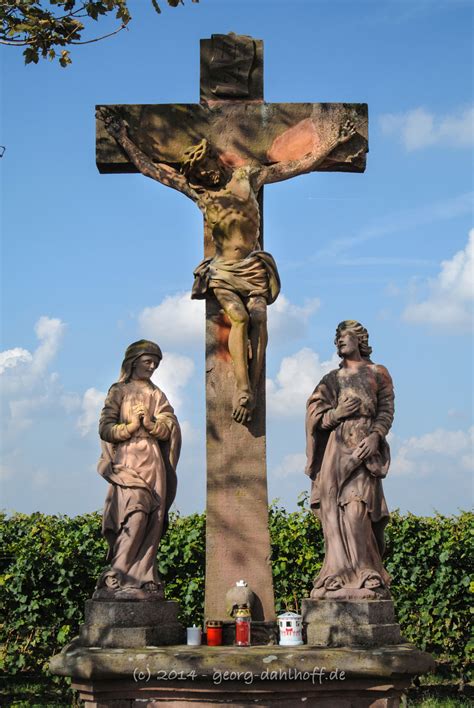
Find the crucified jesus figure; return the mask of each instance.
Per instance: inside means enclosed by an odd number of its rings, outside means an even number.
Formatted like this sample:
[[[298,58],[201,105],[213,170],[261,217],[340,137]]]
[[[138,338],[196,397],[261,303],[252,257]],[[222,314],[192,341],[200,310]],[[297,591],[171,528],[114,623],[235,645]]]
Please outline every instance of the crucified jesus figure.
[[[356,132],[353,122],[347,121],[340,128],[338,137],[330,144],[322,146],[300,159],[268,165],[231,166],[224,163],[206,139],[185,151],[179,169],[166,163],[154,162],[130,139],[125,121],[119,115],[102,110],[101,117],[110,135],[115,138],[138,170],[144,175],[181,192],[194,201],[203,213],[215,247],[215,256],[202,261],[194,272],[195,279],[192,297],[202,299],[212,292],[231,324],[228,345],[234,368],[236,385],[233,403],[233,419],[242,424],[250,422],[256,403],[256,392],[262,371],[267,338],[266,307],[277,299],[281,287],[276,265],[272,256],[259,248],[260,212],[257,199],[259,191],[263,185],[289,179],[301,174],[313,171],[335,148],[349,140]]]

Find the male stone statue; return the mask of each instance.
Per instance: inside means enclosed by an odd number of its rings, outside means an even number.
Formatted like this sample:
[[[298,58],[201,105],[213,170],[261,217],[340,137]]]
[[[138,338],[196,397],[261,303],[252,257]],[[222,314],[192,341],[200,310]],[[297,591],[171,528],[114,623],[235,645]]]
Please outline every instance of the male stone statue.
[[[307,473],[312,479],[311,506],[322,522],[325,544],[325,559],[319,575],[315,579],[311,597],[315,599],[353,599],[389,597],[390,578],[382,563],[384,548],[384,530],[389,517],[381,480],[387,474],[390,458],[386,437],[392,424],[394,412],[394,397],[391,377],[385,367],[372,362],[367,330],[359,322],[347,320],[338,324],[335,341],[338,354],[342,359],[339,369],[326,374],[317,386],[307,404]]]
[[[272,164],[235,166],[224,163],[205,139],[185,151],[180,166],[152,161],[129,137],[125,121],[116,113],[102,109],[101,116],[110,135],[114,137],[138,170],[143,174],[183,193],[195,202],[203,214],[215,247],[215,256],[201,262],[195,271],[195,280],[192,298],[205,298],[207,292],[212,291],[231,324],[228,346],[233,363],[236,383],[233,404],[233,418],[240,423],[250,422],[256,403],[255,394],[262,371],[267,340],[266,309],[278,296],[280,284],[277,268],[273,257],[259,247],[260,213],[257,197],[262,185],[288,179],[314,170],[334,149],[354,137],[356,130],[349,120],[341,127],[336,140],[297,160]]]

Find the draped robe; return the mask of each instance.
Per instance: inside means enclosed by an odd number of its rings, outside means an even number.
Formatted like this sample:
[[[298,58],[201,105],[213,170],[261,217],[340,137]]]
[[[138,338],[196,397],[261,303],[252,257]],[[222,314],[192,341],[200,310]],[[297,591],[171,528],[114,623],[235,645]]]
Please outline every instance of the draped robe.
[[[176,466],[179,458],[181,439],[179,424],[172,408],[163,392],[151,382],[132,381],[115,383],[109,390],[100,418],[99,431],[102,442],[102,453],[97,470],[110,484],[104,507],[102,532],[109,544],[108,561],[111,567],[99,578],[98,587],[110,587],[110,579],[115,578],[115,589],[144,588],[159,589],[160,583],[156,570],[155,559],[159,543],[167,525],[168,512],[176,493]],[[155,427],[149,432],[142,426],[133,434],[129,433],[125,425],[132,421],[132,408],[139,403],[144,404]]]
[[[325,559],[319,575],[315,578],[312,596],[330,598],[337,589],[337,598],[350,597],[352,589],[359,590],[370,580],[378,580],[382,588],[389,588],[390,578],[382,564],[384,545],[383,533],[389,517],[381,480],[387,474],[390,461],[389,447],[385,439],[393,421],[394,405],[393,385],[389,374],[385,367],[368,362],[357,369],[342,368],[332,371],[321,380],[308,401],[306,423],[307,447],[307,463],[306,472],[312,480],[311,507],[322,523],[325,543]],[[360,402],[358,412],[339,422],[333,413],[341,396],[357,397]],[[353,453],[364,437],[375,431],[381,437],[376,453],[362,461]],[[357,506],[347,507],[354,502],[360,502]]]

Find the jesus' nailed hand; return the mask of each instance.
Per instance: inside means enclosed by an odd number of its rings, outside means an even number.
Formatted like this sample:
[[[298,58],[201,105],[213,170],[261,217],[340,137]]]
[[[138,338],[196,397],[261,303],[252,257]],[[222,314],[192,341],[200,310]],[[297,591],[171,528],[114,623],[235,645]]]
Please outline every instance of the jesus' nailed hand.
[[[215,256],[201,262],[194,272],[195,280],[192,297],[199,298],[214,295],[231,324],[228,345],[235,372],[235,391],[233,401],[233,419],[239,423],[246,424],[251,420],[256,403],[256,393],[263,367],[267,338],[266,308],[279,296],[280,280],[274,258],[259,247],[260,214],[257,196],[263,185],[288,179],[315,170],[337,146],[349,141],[356,133],[354,125],[349,119],[341,126],[337,139],[299,159],[267,165],[230,166],[225,164],[205,138],[185,151],[179,168],[163,162],[155,162],[138,147],[129,136],[128,126],[119,113],[103,107],[98,114],[108,132],[120,145],[136,168],[143,174],[186,195],[196,203],[202,212],[210,232],[215,249]]]

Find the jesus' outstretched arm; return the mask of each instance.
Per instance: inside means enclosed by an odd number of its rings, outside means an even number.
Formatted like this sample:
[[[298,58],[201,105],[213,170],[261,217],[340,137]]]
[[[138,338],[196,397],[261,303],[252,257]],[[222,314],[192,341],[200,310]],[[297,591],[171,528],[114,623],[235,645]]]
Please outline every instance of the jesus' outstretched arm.
[[[287,180],[299,175],[313,171],[317,166],[323,162],[336,147],[349,141],[356,133],[356,129],[351,121],[346,121],[341,128],[337,139],[318,150],[307,154],[303,158],[285,162],[279,162],[259,169],[254,179],[255,190],[257,190],[265,184]]]
[[[157,162],[153,162],[129,137],[126,124],[124,120],[118,116],[111,113],[102,112],[98,117],[103,121],[107,131],[120,145],[126,153],[130,160],[141,173],[146,176],[165,185],[183,193],[194,201],[198,201],[198,196],[195,191],[190,186],[187,180],[179,171],[164,163]]]

